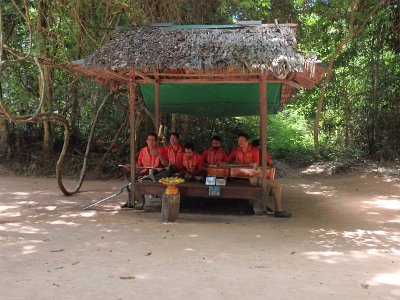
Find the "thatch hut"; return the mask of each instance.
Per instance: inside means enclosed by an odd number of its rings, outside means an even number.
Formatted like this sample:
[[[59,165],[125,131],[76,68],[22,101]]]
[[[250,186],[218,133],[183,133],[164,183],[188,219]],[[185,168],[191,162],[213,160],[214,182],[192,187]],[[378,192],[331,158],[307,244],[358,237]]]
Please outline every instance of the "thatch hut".
[[[238,111],[229,112],[224,109],[192,109],[196,102],[205,103],[212,106],[216,99],[210,93],[210,86],[174,85],[175,95],[168,83],[175,83],[178,77],[180,83],[222,82],[253,81],[264,70],[267,74],[267,81],[279,83],[270,87],[276,92],[269,99],[269,113],[276,112],[280,104],[288,102],[291,96],[293,87],[302,87],[311,88],[320,81],[325,72],[324,68],[319,66],[316,57],[312,55],[306,56],[297,50],[296,31],[296,24],[266,24],[258,26],[221,25],[152,26],[139,28],[127,28],[117,31],[105,46],[84,60],[74,62],[73,68],[113,88],[127,84],[132,77],[132,70],[134,70],[146,103],[150,108],[154,107],[153,87],[144,83],[154,83],[157,77],[163,84],[161,88],[165,99],[161,99],[160,107],[161,111],[191,114],[195,110],[197,114],[212,115],[238,115]],[[245,94],[247,106],[258,102],[258,95],[255,101],[251,101],[248,96],[258,92],[257,88],[246,88],[220,85],[213,88],[211,93],[220,96],[233,94],[242,99]],[[186,93],[194,94],[201,98],[191,102],[181,101],[179,95]],[[220,101],[227,105],[241,101],[220,98]],[[240,112],[244,115],[254,114],[254,110],[245,111]]]
[[[127,28],[117,31],[104,47],[84,60],[74,62],[71,67],[87,76],[92,77],[113,89],[123,85],[130,86],[131,162],[135,166],[135,101],[138,86],[147,108],[155,110],[155,129],[159,128],[159,111],[211,116],[261,115],[260,125],[261,153],[266,153],[266,112],[275,113],[280,105],[290,99],[293,88],[305,87],[311,89],[324,77],[325,69],[319,65],[316,56],[306,56],[297,50],[296,31],[296,24],[261,24],[257,26],[225,25],[190,25],[180,26],[157,24],[152,26]],[[266,158],[262,157],[262,168],[265,175],[266,169]],[[263,182],[263,194],[268,189]],[[131,184],[134,188],[135,182],[133,175]]]

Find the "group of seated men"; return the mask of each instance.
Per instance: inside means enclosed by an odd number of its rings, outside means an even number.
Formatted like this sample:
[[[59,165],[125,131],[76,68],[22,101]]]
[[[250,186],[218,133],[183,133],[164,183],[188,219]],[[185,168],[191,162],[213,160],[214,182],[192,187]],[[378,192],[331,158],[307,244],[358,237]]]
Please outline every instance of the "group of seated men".
[[[140,150],[138,158],[138,165],[144,167],[140,171],[139,176],[146,176],[150,171],[155,178],[160,178],[174,175],[186,178],[187,180],[202,179],[207,175],[203,167],[208,165],[221,166],[235,162],[237,165],[257,167],[260,161],[259,140],[255,140],[251,145],[249,142],[249,136],[244,133],[238,134],[238,147],[234,149],[229,156],[226,153],[221,147],[221,138],[218,136],[213,136],[211,142],[211,147],[206,150],[201,154],[195,152],[193,143],[188,143],[183,146],[180,142],[178,133],[174,132],[170,134],[170,145],[166,147],[159,146],[157,134],[149,133],[146,140],[147,145]],[[290,213],[286,212],[281,209],[281,187],[270,181],[268,184],[274,189],[275,212],[272,213],[277,217],[291,217]],[[267,165],[272,165],[272,159],[268,152],[266,153]]]
[[[260,161],[259,144],[258,140],[253,141],[252,145],[250,145],[248,135],[244,133],[238,135],[238,147],[233,150],[229,156],[226,153],[221,147],[221,138],[218,136],[213,136],[211,142],[211,147],[206,150],[201,154],[195,152],[193,143],[188,143],[183,146],[180,142],[179,138],[179,134],[174,132],[170,134],[170,145],[166,147],[159,146],[157,134],[152,133],[148,134],[146,141],[147,145],[140,150],[138,160],[138,164],[144,167],[141,174],[147,173],[151,167],[156,169],[157,177],[174,174],[185,177],[187,179],[191,179],[204,176],[204,165],[222,166],[229,163],[236,162],[237,165],[244,166],[258,166]],[[267,165],[272,165],[272,159],[267,151]]]

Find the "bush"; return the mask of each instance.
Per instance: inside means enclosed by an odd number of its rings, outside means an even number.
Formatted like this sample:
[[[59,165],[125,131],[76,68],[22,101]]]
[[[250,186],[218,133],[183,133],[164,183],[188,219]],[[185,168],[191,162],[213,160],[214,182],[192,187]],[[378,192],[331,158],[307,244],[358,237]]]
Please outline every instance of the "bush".
[[[296,159],[294,158],[313,159],[313,139],[312,132],[303,115],[293,108],[285,110],[273,116],[269,116],[268,133],[268,150],[274,158]]]

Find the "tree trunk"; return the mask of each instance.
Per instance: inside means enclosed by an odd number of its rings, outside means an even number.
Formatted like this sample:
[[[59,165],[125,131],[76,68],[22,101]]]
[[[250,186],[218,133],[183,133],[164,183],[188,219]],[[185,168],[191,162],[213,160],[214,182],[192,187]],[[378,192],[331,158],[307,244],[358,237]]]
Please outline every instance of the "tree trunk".
[[[71,124],[72,134],[77,133],[79,132],[78,113],[78,85],[78,81],[76,76],[71,74],[70,78],[71,82],[71,91],[70,89],[71,95],[71,103],[72,101],[71,108]]]
[[[190,134],[190,121],[191,123],[190,117],[189,115],[185,115],[183,121],[183,135],[185,140],[187,140],[191,139]]]
[[[52,72],[48,66],[43,66],[43,75],[44,73],[43,79],[39,76],[38,83],[39,81],[39,88],[40,94],[43,93],[44,101],[43,105],[41,108],[41,113],[48,111],[53,111],[53,107],[52,102],[53,92],[51,87],[52,83]],[[51,122],[45,121],[43,124],[43,151],[48,153],[52,151],[54,143],[53,136],[53,126]],[[42,80],[44,81],[44,91],[41,91],[43,85]]]
[[[349,96],[346,89],[346,93],[343,99],[344,103],[344,115],[345,125],[344,123],[345,131],[344,144],[347,149],[349,146],[349,141],[350,129],[349,131],[350,125],[350,117],[351,119],[350,110]]]
[[[4,157],[6,157],[6,159],[10,159],[11,154],[9,142],[9,132],[8,121],[5,119],[0,119],[0,159]],[[0,113],[2,113],[1,107],[0,109]]]
[[[176,114],[172,114],[171,117],[171,132],[175,132],[177,131],[178,115]]]
[[[11,148],[9,144],[9,130],[8,121],[5,119],[1,119],[0,117],[0,158],[7,157],[5,158],[10,159],[11,153]],[[2,11],[0,8],[0,64],[0,97],[1,101],[3,99],[2,84],[1,80],[2,76],[3,66],[3,26]],[[2,115],[3,111],[0,107],[0,115],[1,113]]]
[[[41,57],[44,58],[48,57],[48,45],[47,32],[49,28],[49,22],[50,18],[49,13],[49,9],[47,1],[41,0],[38,3],[37,38],[38,50]],[[44,100],[43,104],[40,110],[42,113],[48,111],[53,112],[53,105],[52,100],[53,96],[52,85],[52,81],[53,73],[50,66],[44,65],[42,66],[43,72],[43,77],[39,73],[39,78],[38,82],[39,86],[39,91],[42,96]],[[43,136],[43,152],[51,152],[53,149],[54,140],[53,142],[53,125],[47,121],[43,123],[43,127],[44,131]]]
[[[326,75],[323,88],[321,88],[319,98],[317,103],[316,116],[314,122],[314,146],[315,156],[318,157],[320,153],[319,132],[319,128],[322,111],[323,104],[325,99],[325,93],[327,89],[331,79],[333,75],[333,69],[335,60],[349,41],[360,33],[365,29],[365,26],[370,19],[379,9],[387,1],[381,1],[375,4],[373,8],[369,13],[359,24],[357,29],[354,28],[355,15],[356,11],[355,9],[359,1],[357,0],[353,0],[349,7],[352,9],[350,18],[350,22],[348,27],[349,31],[340,41],[332,54],[329,59],[327,75]]]

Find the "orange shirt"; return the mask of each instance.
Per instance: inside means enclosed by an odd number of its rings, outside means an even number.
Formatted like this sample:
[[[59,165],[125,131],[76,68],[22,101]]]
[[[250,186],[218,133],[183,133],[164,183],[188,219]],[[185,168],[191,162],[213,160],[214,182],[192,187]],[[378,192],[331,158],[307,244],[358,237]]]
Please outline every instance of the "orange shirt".
[[[167,154],[169,163],[170,165],[174,165],[178,167],[180,167],[182,163],[182,158],[184,151],[184,146],[180,144],[179,144],[177,148],[178,149],[174,149],[172,145],[165,147],[165,150]]]
[[[266,151],[266,156],[267,166],[271,166],[272,164],[272,158],[269,153],[270,152]],[[260,153],[260,157],[259,159],[261,165],[261,151]]]
[[[197,170],[198,172],[202,171],[203,167],[203,162],[202,157],[200,154],[196,153],[195,152],[191,158],[186,157],[188,156],[183,156],[183,166],[189,173],[193,173]]]
[[[148,146],[145,146],[140,150],[138,158],[138,164],[143,166],[145,167],[164,168],[159,157],[150,154],[150,150]],[[167,155],[165,150],[164,147],[158,146],[157,149],[161,154],[163,157],[167,159]]]
[[[226,160],[228,162],[230,162],[235,159],[238,165],[248,165],[254,163],[259,163],[259,150],[255,147],[250,146],[249,144],[245,152],[244,153],[240,147],[239,147],[233,150]]]
[[[225,162],[227,155],[226,153],[223,149],[219,148],[218,150],[215,150],[211,147],[203,152],[202,157],[204,162],[209,163],[207,164],[217,165],[222,162]]]

